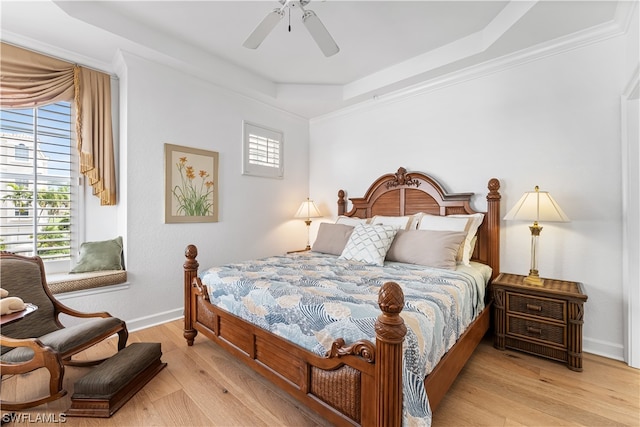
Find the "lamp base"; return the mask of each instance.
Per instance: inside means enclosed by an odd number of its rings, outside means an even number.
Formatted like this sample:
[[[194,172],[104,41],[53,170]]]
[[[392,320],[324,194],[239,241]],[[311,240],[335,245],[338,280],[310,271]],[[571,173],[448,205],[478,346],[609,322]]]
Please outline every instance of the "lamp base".
[[[524,285],[535,286],[543,286],[544,280],[545,279],[541,279],[537,273],[538,272],[530,272],[529,276],[525,277],[523,281]]]

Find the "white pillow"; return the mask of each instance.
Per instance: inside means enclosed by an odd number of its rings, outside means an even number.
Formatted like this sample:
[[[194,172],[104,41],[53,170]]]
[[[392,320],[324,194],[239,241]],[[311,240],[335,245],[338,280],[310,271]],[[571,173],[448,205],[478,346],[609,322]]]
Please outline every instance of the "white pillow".
[[[484,218],[484,214],[480,213],[476,213],[474,214],[458,214],[448,215],[448,217],[461,218],[467,218],[471,221],[468,224],[467,234],[466,238],[464,242],[464,251],[462,261],[465,265],[470,265],[470,261],[475,245],[475,240],[478,229],[482,223]]]
[[[373,216],[369,222],[369,224],[378,224],[395,226],[396,228],[404,230],[416,230],[421,214],[414,214],[416,215],[398,216],[387,216],[377,215]]]
[[[465,231],[470,218],[458,217],[454,217],[453,215],[445,216],[434,215],[424,213],[418,225],[418,229],[423,230],[450,231]]]
[[[384,225],[362,224],[356,224],[343,251],[339,258],[341,259],[358,261],[370,264],[383,265],[386,254],[393,241],[398,229],[392,226]]]
[[[465,265],[470,265],[470,260],[474,246],[472,242],[476,234],[479,227],[482,223],[484,216],[482,213],[468,214],[455,214],[444,216],[431,215],[424,213],[420,221],[417,229],[434,230],[463,231],[467,233],[458,255],[457,260]]]
[[[446,231],[455,231],[468,233],[468,227],[471,222],[471,218],[465,217],[441,216],[428,214],[424,214],[420,220],[418,227],[419,230]],[[466,238],[461,245],[456,260],[460,262],[464,263],[465,255]],[[467,266],[469,261],[467,260]]]
[[[340,216],[339,215],[335,223],[336,224],[342,224],[352,226],[354,226],[358,224],[367,224],[369,220],[370,219],[364,219],[356,217],[352,217],[344,216]]]

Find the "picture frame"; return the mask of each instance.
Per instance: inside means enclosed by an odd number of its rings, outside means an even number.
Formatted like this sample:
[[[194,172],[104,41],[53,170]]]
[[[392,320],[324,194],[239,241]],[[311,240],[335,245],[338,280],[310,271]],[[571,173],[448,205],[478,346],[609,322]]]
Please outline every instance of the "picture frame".
[[[219,152],[212,151],[165,143],[164,148],[165,168],[165,223],[187,223],[218,222],[219,209],[218,198],[218,166]]]

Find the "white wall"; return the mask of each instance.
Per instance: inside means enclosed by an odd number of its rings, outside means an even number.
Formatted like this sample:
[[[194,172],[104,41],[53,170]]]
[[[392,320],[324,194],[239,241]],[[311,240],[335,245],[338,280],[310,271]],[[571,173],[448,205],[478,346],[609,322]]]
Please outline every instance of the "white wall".
[[[199,261],[202,268],[216,264],[282,253],[306,245],[306,229],[303,221],[292,219],[299,205],[308,195],[308,121],[237,95],[171,68],[125,53],[119,59],[120,87],[122,106],[120,121],[120,197],[117,212],[107,207],[117,218],[117,232],[124,236],[127,268],[130,285],[128,289],[64,300],[67,305],[84,309],[105,310],[126,320],[131,330],[182,315],[183,306],[182,269],[185,246],[195,243],[199,250]],[[164,224],[164,142],[219,152],[219,223]],[[245,176],[241,175],[242,125],[243,119],[284,131],[285,178],[280,180]],[[96,236],[101,232],[95,230],[89,234]]]
[[[621,268],[621,200],[620,97],[625,81],[625,44],[622,36],[563,53],[435,89],[426,90],[390,100],[380,99],[363,106],[313,120],[310,127],[311,176],[310,193],[336,215],[337,189],[343,188],[353,197],[362,196],[371,182],[381,174],[393,172],[399,167],[430,173],[444,184],[449,192],[475,192],[474,208],[486,210],[486,182],[493,177],[500,178],[503,216],[522,194],[537,185],[551,193],[570,218],[570,223],[543,224],[539,252],[539,269],[542,276],[583,282],[588,298],[584,328],[584,350],[622,359],[623,331]],[[530,234],[527,223],[502,222],[501,271],[528,274],[530,259]]]

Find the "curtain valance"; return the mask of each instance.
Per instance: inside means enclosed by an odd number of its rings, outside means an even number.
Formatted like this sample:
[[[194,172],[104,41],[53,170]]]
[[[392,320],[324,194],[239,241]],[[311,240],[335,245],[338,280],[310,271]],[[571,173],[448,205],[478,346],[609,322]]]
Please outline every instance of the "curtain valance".
[[[87,177],[95,195],[101,199],[101,205],[116,205],[116,185],[111,110],[111,97],[110,76],[106,74],[2,42],[0,56],[0,105],[4,108],[33,108],[61,101],[73,101],[76,112],[76,137],[80,160],[80,172]]]

